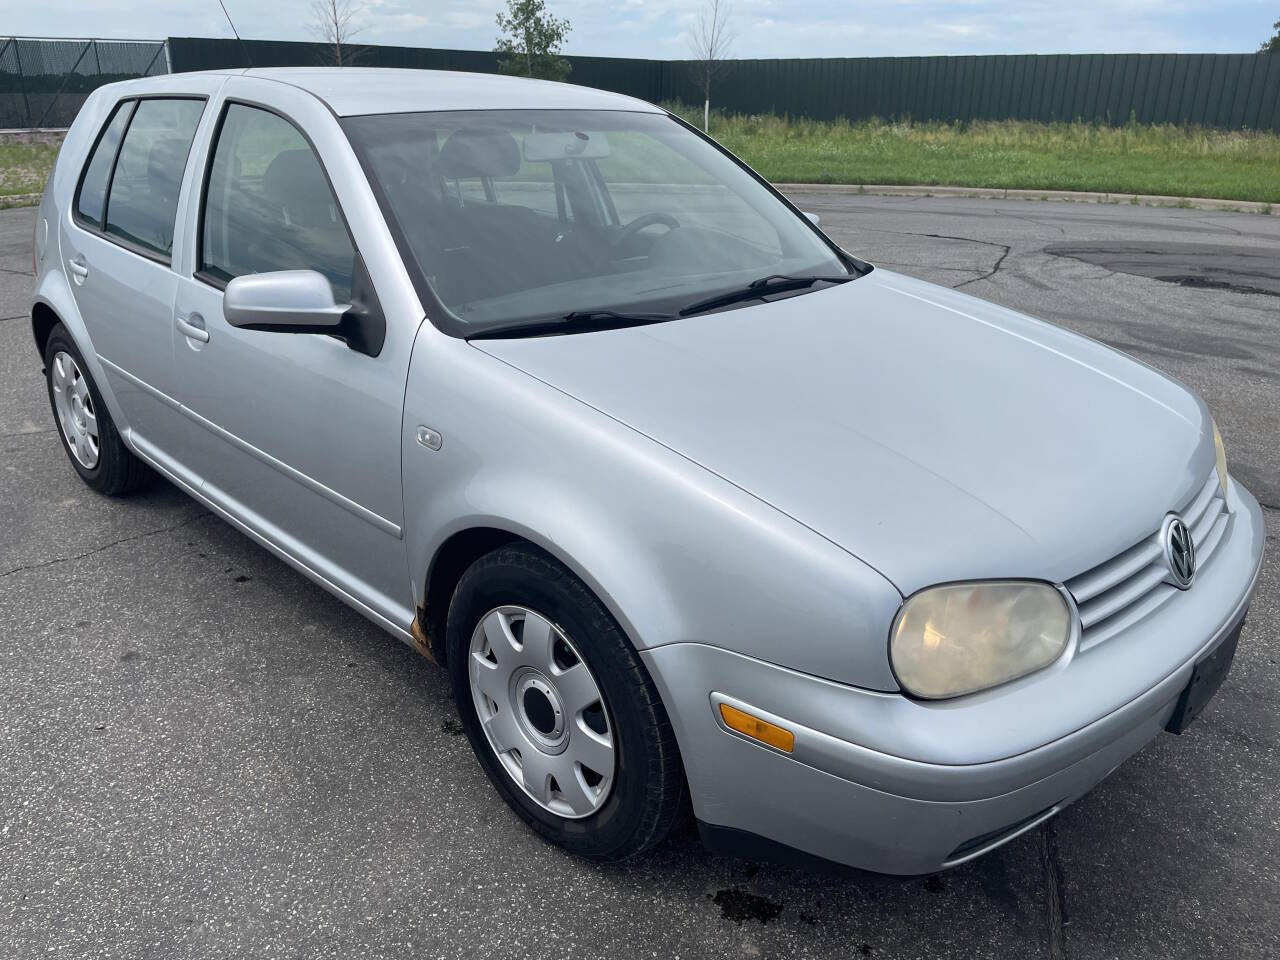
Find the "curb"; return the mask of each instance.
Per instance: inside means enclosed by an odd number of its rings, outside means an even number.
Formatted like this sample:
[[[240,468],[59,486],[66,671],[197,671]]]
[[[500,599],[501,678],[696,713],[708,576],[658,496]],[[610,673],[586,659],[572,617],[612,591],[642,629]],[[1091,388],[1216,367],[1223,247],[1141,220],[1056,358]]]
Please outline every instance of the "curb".
[[[814,193],[877,196],[967,198],[976,199],[1021,200],[1134,205],[1248,213],[1258,215],[1280,216],[1280,205],[1263,202],[1116,193],[933,186],[866,185],[797,183],[774,183],[775,188],[788,195]],[[0,209],[34,205],[40,201],[42,193],[0,196]]]
[[[42,196],[39,192],[30,194],[20,194],[4,196],[0,196],[0,209],[4,209],[12,207],[34,206],[38,204]]]
[[[1026,200],[1134,205],[1251,213],[1261,215],[1280,216],[1280,205],[1264,202],[1117,193],[942,186],[906,185],[865,185],[798,183],[775,183],[774,187],[786,194],[829,193],[876,196],[927,197],[953,197],[957,198]]]

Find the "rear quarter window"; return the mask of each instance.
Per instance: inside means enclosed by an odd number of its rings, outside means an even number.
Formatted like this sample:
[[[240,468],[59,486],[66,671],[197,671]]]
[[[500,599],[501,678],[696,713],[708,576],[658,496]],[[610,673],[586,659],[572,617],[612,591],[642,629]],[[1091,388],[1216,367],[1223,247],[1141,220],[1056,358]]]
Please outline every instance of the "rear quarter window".
[[[116,106],[100,134],[90,154],[82,174],[75,205],[75,210],[78,218],[97,228],[102,226],[106,195],[112,168],[119,145],[133,109],[134,101],[124,101]]]

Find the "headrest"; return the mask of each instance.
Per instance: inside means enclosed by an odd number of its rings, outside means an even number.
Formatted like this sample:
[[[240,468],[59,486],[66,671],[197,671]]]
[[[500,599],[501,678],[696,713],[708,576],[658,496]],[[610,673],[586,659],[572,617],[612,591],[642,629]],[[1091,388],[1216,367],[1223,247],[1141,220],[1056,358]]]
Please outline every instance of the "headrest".
[[[452,180],[485,177],[505,177],[514,175],[520,168],[520,150],[514,137],[506,130],[491,128],[465,128],[454,131],[445,142],[437,159],[438,171],[445,179]]]
[[[330,188],[317,159],[309,149],[300,148],[281,152],[269,164],[263,176],[263,192],[268,199],[280,205],[284,210],[289,222],[300,225],[317,226],[337,221],[333,207]]]

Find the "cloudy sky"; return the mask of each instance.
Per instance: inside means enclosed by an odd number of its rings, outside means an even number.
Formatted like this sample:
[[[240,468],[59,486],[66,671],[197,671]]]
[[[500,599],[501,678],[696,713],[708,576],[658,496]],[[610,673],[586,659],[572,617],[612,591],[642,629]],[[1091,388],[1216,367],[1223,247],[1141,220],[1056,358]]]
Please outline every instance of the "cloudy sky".
[[[1157,2],[1153,0],[1010,0],[734,0],[735,57],[852,56],[1007,53],[1112,52],[1252,52],[1267,37],[1280,14],[1280,2]],[[167,36],[230,36],[230,31],[215,0],[0,0],[0,32],[32,36],[162,37]],[[687,56],[689,27],[702,0],[548,0],[549,8],[572,23],[566,53],[667,58]],[[358,16],[360,42],[491,50],[495,34],[494,15],[506,0],[365,0]],[[244,37],[313,40],[311,0],[224,0]]]

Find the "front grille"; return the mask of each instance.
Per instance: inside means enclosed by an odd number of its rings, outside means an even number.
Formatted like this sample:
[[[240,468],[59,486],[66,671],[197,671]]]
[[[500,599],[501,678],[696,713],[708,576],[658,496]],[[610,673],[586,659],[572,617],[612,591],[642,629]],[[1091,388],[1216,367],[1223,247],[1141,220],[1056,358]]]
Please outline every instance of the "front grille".
[[[1166,581],[1168,570],[1165,564],[1161,530],[1157,529],[1153,534],[1113,558],[1066,582],[1065,586],[1076,601],[1082,624],[1081,649],[1085,649],[1114,636],[1151,613],[1180,591]],[[1198,570],[1203,571],[1223,537],[1228,518],[1222,493],[1215,470],[1192,498],[1177,511],[1192,534]]]

